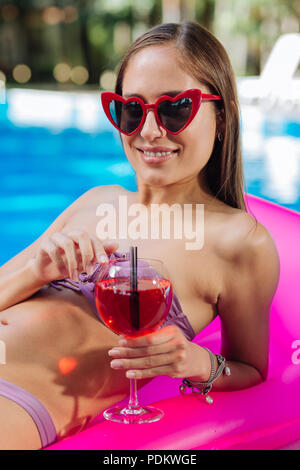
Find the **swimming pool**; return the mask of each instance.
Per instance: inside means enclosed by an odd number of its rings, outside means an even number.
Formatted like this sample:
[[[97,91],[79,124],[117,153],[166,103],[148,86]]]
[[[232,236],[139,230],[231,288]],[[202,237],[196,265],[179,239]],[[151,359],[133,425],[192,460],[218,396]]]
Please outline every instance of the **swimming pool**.
[[[98,98],[95,94],[59,96],[55,93],[37,92],[32,94],[12,89],[8,94],[7,104],[0,106],[1,171],[0,180],[0,213],[1,219],[0,242],[1,246],[0,263],[1,265],[35,240],[65,208],[84,192],[94,186],[110,184],[119,184],[130,190],[136,190],[135,174],[123,153],[119,136],[106,121],[101,110]],[[245,106],[242,110],[242,123],[245,177],[245,190],[250,193],[300,211],[300,122],[288,120],[276,115],[266,117],[255,107]]]

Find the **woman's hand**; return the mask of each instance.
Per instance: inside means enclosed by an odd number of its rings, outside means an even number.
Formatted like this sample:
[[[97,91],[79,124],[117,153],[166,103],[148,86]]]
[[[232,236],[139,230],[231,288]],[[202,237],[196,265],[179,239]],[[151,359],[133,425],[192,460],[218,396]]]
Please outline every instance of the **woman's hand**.
[[[91,236],[88,232],[81,230],[74,230],[67,233],[61,232],[56,232],[50,237],[44,239],[35,257],[29,261],[36,277],[46,284],[54,280],[58,280],[68,277],[76,281],[78,280],[78,274],[82,272],[90,273],[95,262],[104,263],[108,261],[107,252],[112,252],[116,250],[118,245],[114,242],[106,243],[105,247],[97,238]]]
[[[110,366],[114,369],[125,369],[127,378],[146,379],[161,375],[167,375],[174,378],[179,378],[195,376],[202,376],[206,381],[207,369],[207,365],[209,361],[207,352],[196,344],[188,341],[178,327],[171,325],[160,329],[155,332],[136,338],[122,337],[119,342],[120,346],[115,347],[107,352],[113,359]]]

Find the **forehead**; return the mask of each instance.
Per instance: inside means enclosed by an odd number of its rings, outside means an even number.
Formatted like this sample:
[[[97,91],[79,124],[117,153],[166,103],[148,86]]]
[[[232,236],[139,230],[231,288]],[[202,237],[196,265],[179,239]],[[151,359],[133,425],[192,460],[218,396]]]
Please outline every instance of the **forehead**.
[[[149,46],[137,53],[130,59],[124,74],[122,90],[123,95],[127,95],[138,94],[145,97],[150,101],[155,99],[166,91],[178,90],[182,91],[192,88],[200,88],[205,91],[200,82],[185,72],[180,61],[178,53],[175,46],[167,45],[169,46]]]

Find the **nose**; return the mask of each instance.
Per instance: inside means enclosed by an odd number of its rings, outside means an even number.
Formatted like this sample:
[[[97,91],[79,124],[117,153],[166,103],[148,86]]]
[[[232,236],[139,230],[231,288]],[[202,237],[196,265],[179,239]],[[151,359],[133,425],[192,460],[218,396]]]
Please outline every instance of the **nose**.
[[[147,110],[147,112],[145,120],[140,132],[140,135],[146,140],[151,141],[158,137],[161,137],[166,135],[166,130],[159,126],[159,124],[156,119],[155,114],[153,110]]]

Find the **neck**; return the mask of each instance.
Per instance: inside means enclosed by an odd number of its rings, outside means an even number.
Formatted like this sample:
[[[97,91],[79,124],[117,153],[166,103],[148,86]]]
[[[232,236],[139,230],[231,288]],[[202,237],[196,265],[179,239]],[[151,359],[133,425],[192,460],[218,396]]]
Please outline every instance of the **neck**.
[[[205,178],[200,174],[198,178],[192,177],[192,178],[179,181],[163,186],[155,186],[148,184],[146,184],[138,178],[138,183],[137,202],[147,206],[154,204],[166,204],[171,205],[175,203],[182,205],[190,203],[207,204],[211,202],[214,198],[206,183]]]

